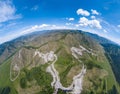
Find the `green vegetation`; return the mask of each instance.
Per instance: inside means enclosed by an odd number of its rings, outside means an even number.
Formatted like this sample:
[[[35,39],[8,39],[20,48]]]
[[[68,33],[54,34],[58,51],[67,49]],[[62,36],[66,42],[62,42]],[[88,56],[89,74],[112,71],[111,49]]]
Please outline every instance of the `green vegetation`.
[[[6,87],[11,84],[10,81],[9,76],[10,78],[10,62],[11,60],[10,59],[8,60],[1,65],[0,68],[0,87]]]
[[[20,83],[21,88],[26,88],[27,84],[27,79],[25,78],[21,78]]]
[[[58,94],[66,94],[66,92],[60,89],[58,90]]]
[[[10,88],[9,87],[5,87],[7,88],[0,89],[0,94],[9,94],[10,92]]]
[[[111,64],[114,74],[115,72],[116,79],[120,85],[120,59],[119,61],[120,57],[120,47],[118,45],[110,44],[103,44],[103,46],[106,52],[106,55],[108,59]]]
[[[70,70],[75,64],[73,63],[73,59],[71,55],[67,53],[64,49],[62,49],[60,54],[62,55],[58,56],[58,60],[56,61],[55,66],[56,70],[59,72],[60,80],[64,87],[65,86],[69,86],[67,85],[71,83],[72,82],[68,82],[66,78],[66,77]],[[63,52],[64,52],[64,53],[63,54]],[[72,79],[72,78],[71,77],[71,79]]]
[[[49,64],[44,64],[46,65],[40,65],[42,66],[32,68],[31,70],[27,70],[25,67],[22,72],[23,73],[25,73],[24,77],[21,78],[20,83],[21,88],[28,88],[32,86],[28,86],[27,83],[28,81],[29,83],[35,80],[38,85],[39,85],[41,90],[40,93],[41,94],[42,93],[43,94],[44,93],[49,94],[47,93],[51,90],[52,93],[51,82],[52,82],[52,78],[50,74],[48,73],[46,73],[46,69],[48,65]]]
[[[18,94],[18,93],[15,88],[14,85],[15,84],[10,81],[10,70],[11,58],[7,59],[9,60],[5,60],[7,61],[5,62],[1,65],[0,66],[0,74],[1,72],[0,77],[0,94]]]
[[[98,64],[101,63],[96,60],[91,59],[81,58],[81,59],[87,67],[87,69],[92,69],[94,67],[102,69],[102,67]]]

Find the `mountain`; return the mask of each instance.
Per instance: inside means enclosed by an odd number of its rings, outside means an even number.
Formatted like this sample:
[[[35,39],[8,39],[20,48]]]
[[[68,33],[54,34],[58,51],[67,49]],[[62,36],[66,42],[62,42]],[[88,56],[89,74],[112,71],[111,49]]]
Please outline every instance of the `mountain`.
[[[27,43],[31,41],[33,39],[37,37],[41,34],[43,34],[48,32],[50,31],[47,31],[43,30],[45,31],[31,33],[24,36],[22,36],[13,40],[0,45],[0,64],[6,60],[6,58],[8,58],[19,48],[23,46]]]
[[[116,43],[103,37],[96,35],[98,34],[94,34],[87,32],[85,32],[85,34],[91,37],[101,44],[116,44]]]
[[[109,40],[99,36],[95,34],[92,34],[87,32],[86,35],[90,36],[102,45],[105,51],[105,54],[109,61],[114,73],[116,77],[116,79],[120,85],[120,59],[119,61],[120,55],[120,46],[117,44]]]
[[[120,47],[113,42],[106,39],[93,34],[84,32],[80,30],[48,30],[44,31],[37,32],[20,37],[16,39],[0,45],[0,64],[1,62],[0,69],[0,94],[56,94],[65,94],[69,93],[76,94],[120,94],[120,88],[119,77],[120,69],[119,71],[120,64],[119,60],[120,54]]]

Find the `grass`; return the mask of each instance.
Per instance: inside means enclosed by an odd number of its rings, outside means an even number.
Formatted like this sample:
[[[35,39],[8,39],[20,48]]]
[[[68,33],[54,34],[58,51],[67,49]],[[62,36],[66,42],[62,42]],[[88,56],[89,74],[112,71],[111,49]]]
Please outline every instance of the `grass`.
[[[0,74],[1,72],[0,77],[0,88],[3,88],[1,89],[5,91],[3,92],[7,92],[7,93],[3,93],[3,94],[7,94],[9,92],[7,91],[10,91],[10,94],[18,94],[18,93],[14,87],[14,83],[10,81],[10,68],[11,60],[11,56],[9,59],[5,61],[1,66],[0,64]],[[9,87],[9,90],[8,89]]]
[[[41,89],[40,92],[37,93],[41,94],[42,93],[43,94],[46,92],[49,92],[50,89],[52,92],[51,84],[52,80],[52,76],[48,73],[46,73],[46,69],[48,65],[49,64],[44,64],[46,65],[42,65],[38,67],[35,67],[30,70],[29,70],[26,68],[25,68],[22,70],[23,76],[20,80],[20,82],[21,88],[25,89],[23,88],[29,88],[29,85],[28,87],[27,82],[31,83],[34,79],[37,83],[36,85],[39,85]],[[49,93],[46,93],[47,94]]]
[[[97,88],[93,88],[92,90],[89,91],[92,92],[96,93],[95,92],[98,94],[100,93],[98,92],[102,92],[102,94],[107,94],[104,92],[108,92],[112,90],[114,85],[115,87],[116,85],[117,90],[119,90],[119,88],[116,82],[115,77],[113,73],[112,69],[109,63],[105,57],[104,59],[105,56],[102,56],[100,53],[99,56],[103,57],[101,58],[102,60],[100,60],[98,61],[96,57],[97,56],[93,56],[85,54],[82,58],[79,59],[82,60],[87,67],[88,70],[92,70],[93,68],[97,68],[101,70],[102,69],[106,70],[108,73],[108,75],[104,77],[105,78],[103,79],[101,79],[102,81],[102,83],[106,84],[101,86],[103,87],[104,85],[106,88],[106,90],[104,90],[98,86],[100,86],[99,79],[97,82],[97,79],[98,77],[94,79],[93,77],[92,80],[90,82],[94,83],[94,86]],[[104,79],[105,79],[105,83],[104,80]],[[102,58],[104,58],[103,60]]]
[[[9,59],[1,65],[0,66],[0,87],[5,87],[10,85],[11,83],[9,77],[10,79],[10,66],[11,62],[10,64],[11,60],[12,59]]]

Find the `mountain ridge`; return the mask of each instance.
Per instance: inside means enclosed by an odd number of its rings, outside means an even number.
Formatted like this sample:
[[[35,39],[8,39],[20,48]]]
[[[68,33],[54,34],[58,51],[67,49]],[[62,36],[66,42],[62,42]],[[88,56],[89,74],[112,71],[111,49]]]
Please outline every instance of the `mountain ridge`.
[[[58,31],[59,32],[63,30],[64,32],[64,29],[59,29],[61,30],[48,30],[38,31],[24,35],[21,36],[10,41],[0,44],[0,58],[1,56],[1,55],[5,49],[5,48],[8,49],[11,49],[9,47],[11,47],[16,49],[17,48],[22,46],[26,44],[25,43],[30,39],[28,38],[35,36],[36,38],[36,35],[40,36],[38,35],[43,34],[49,32],[54,32]],[[90,36],[94,39],[96,39],[96,41],[102,44],[103,44],[101,40],[102,39],[107,41],[105,42],[112,44],[116,44],[117,45],[115,42],[111,41],[110,40],[103,37],[96,35],[98,34],[94,34],[87,32],[85,32],[81,30],[77,30],[78,31],[84,33],[89,36]],[[17,44],[18,43],[18,45],[15,46],[17,47],[14,47],[15,42]],[[0,64],[5,60],[3,60],[1,59]],[[69,31],[69,30],[70,29],[66,30]],[[75,31],[76,31],[76,30],[72,30]],[[2,58],[4,58],[3,56]],[[9,48],[7,48],[6,47],[7,47]]]

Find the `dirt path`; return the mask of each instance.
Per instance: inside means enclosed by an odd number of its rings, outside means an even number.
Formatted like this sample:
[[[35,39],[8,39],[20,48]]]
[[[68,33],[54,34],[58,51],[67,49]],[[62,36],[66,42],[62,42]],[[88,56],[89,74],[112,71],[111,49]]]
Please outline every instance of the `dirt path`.
[[[85,69],[84,64],[81,71],[81,72],[73,78],[73,80],[72,84],[68,87],[63,87],[60,81],[59,74],[57,70],[55,69],[54,65],[57,60],[57,57],[54,53],[54,59],[53,63],[49,66],[48,67],[46,70],[48,72],[52,75],[53,79],[52,83],[51,81],[51,86],[55,88],[54,93],[52,94],[57,94],[59,88],[60,89],[67,91],[71,91],[72,94],[80,94],[82,90],[82,86],[83,78],[86,72],[86,67]]]

